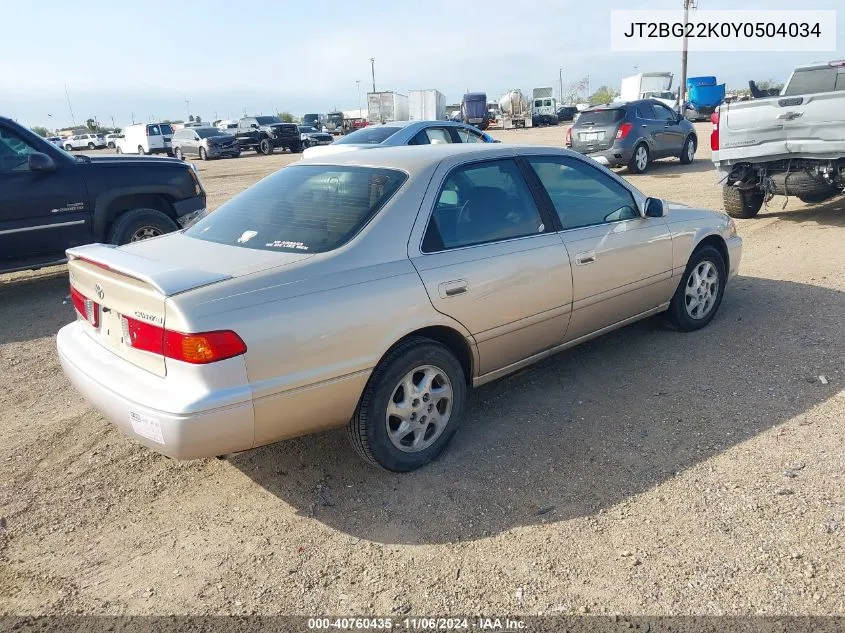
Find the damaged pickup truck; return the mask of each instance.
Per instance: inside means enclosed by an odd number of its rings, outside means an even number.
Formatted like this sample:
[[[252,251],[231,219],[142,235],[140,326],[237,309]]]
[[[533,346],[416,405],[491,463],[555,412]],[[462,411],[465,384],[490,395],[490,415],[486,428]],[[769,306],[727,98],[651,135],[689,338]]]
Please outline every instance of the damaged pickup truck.
[[[711,135],[712,158],[723,186],[723,204],[728,214],[736,218],[755,217],[763,205],[775,195],[795,196],[806,203],[817,203],[845,192],[845,60],[797,67],[780,94],[722,105],[712,116],[713,128]]]

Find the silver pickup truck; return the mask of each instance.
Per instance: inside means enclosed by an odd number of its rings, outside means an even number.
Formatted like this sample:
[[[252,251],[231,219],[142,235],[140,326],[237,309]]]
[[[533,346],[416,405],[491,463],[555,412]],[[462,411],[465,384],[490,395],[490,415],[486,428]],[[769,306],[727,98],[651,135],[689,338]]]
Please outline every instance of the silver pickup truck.
[[[757,214],[765,201],[775,195],[796,196],[804,202],[819,202],[840,194],[845,190],[845,60],[797,67],[780,94],[722,105],[712,116],[713,128],[711,135],[712,158],[722,183],[724,208],[732,217],[751,218]]]

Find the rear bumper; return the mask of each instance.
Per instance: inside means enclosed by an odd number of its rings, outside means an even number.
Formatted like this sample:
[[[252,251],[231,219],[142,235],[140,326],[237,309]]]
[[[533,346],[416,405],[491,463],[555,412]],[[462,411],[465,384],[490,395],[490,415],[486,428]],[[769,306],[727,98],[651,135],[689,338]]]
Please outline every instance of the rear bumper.
[[[633,150],[628,148],[616,147],[612,147],[608,149],[595,152],[586,152],[575,150],[603,165],[611,167],[625,166],[630,162]]]
[[[254,446],[254,413],[251,393],[247,387],[226,390],[226,405],[195,411],[183,401],[176,408],[189,412],[171,412],[166,410],[166,403],[178,394],[193,391],[213,400],[216,396],[197,384],[171,384],[180,382],[158,377],[123,360],[93,340],[83,331],[81,321],[62,327],[57,336],[58,355],[65,374],[76,389],[109,421],[124,433],[150,449],[176,459],[190,459],[215,456],[248,449]],[[243,365],[243,358],[231,359]],[[239,392],[233,400],[231,391]]]
[[[729,280],[733,278],[738,274],[739,266],[741,261],[743,240],[740,236],[734,235],[726,240],[729,259],[729,272],[728,276]]]

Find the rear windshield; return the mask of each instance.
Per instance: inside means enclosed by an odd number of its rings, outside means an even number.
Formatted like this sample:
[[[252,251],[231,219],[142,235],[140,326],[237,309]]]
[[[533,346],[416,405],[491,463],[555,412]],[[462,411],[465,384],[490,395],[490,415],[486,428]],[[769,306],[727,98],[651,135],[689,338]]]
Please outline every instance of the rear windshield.
[[[798,95],[831,92],[838,90],[845,90],[845,75],[840,77],[837,86],[837,78],[839,69],[835,67],[824,67],[824,68],[801,70],[796,70],[783,95]]]
[[[384,126],[375,126],[361,129],[345,136],[333,144],[379,144],[403,128],[398,127]]]
[[[318,253],[336,249],[354,237],[406,180],[406,174],[398,170],[344,166],[298,166],[284,168],[241,193],[187,230],[186,235],[207,241],[253,249],[285,252]]]
[[[624,111],[620,109],[609,109],[605,110],[600,110],[586,111],[582,112],[576,124],[580,126],[582,125],[589,124],[601,126],[605,126],[620,122],[624,117]]]

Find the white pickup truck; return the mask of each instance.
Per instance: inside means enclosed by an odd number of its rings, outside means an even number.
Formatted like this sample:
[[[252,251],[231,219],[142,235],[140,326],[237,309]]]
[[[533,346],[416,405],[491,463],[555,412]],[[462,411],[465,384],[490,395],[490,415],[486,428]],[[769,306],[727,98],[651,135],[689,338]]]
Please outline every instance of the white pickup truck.
[[[725,209],[731,217],[750,218],[757,214],[764,203],[774,195],[796,196],[804,202],[819,202],[840,194],[845,190],[845,60],[797,67],[780,94],[741,102],[725,103],[712,115],[713,129],[711,136],[712,158],[723,184],[723,200]]]

